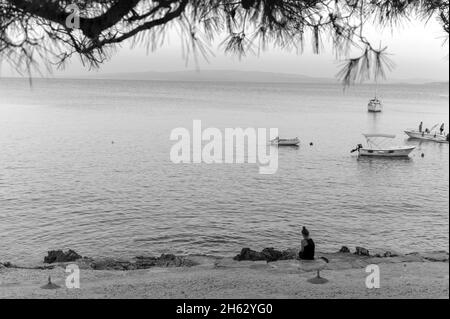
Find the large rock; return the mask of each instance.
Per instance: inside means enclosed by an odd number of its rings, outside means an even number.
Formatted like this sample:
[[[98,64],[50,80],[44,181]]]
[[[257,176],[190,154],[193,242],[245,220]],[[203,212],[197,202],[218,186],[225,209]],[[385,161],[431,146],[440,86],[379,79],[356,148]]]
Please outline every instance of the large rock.
[[[266,248],[260,252],[255,251],[248,248],[244,248],[238,256],[234,257],[234,260],[239,261],[260,261],[273,262],[283,260],[289,260],[296,259],[298,254],[295,250],[279,251],[273,248]]]
[[[241,253],[235,257],[234,256],[234,260],[239,261],[262,261],[266,260],[266,258],[262,253],[254,251],[249,248],[243,248],[241,251]]]
[[[299,254],[300,250],[298,249],[289,249],[282,252],[282,256],[281,260],[291,260],[298,259]]]
[[[140,256],[136,257],[136,264],[138,269],[144,269],[152,267],[191,267],[196,265],[196,263],[186,258],[177,256],[170,254],[164,254],[159,257],[146,257]]]
[[[131,261],[116,259],[111,259],[93,260],[89,262],[90,268],[97,270],[119,270],[124,271],[133,270],[148,269],[154,267],[191,267],[196,265],[196,263],[186,258],[173,255],[164,255],[164,254],[159,257],[149,257],[139,256],[135,258],[135,260]]]
[[[82,256],[72,250],[67,250],[69,251],[65,252],[61,250],[56,250],[58,251],[49,251],[47,256],[44,259],[44,263],[48,264],[57,263],[73,262],[78,260],[82,258]]]
[[[283,255],[284,254],[280,251],[278,251],[273,248],[265,248],[262,252],[262,254],[267,262],[274,262],[282,259]]]
[[[349,253],[351,252],[349,248],[345,246],[342,246],[342,247],[339,252],[340,253]]]
[[[362,247],[356,247],[356,251],[355,254],[359,256],[366,256],[370,257],[370,253],[369,250]]]
[[[96,270],[115,270],[120,271],[137,270],[136,266],[132,262],[109,258],[104,258],[106,259],[94,260],[89,263],[90,268]]]

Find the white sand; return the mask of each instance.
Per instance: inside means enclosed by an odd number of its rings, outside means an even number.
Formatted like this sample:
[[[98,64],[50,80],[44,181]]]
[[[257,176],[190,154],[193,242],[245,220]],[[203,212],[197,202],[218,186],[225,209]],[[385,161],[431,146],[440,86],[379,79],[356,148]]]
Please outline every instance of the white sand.
[[[337,263],[330,263],[330,269],[322,271],[323,277],[329,279],[329,283],[322,285],[314,285],[307,282],[308,278],[314,277],[314,273],[299,271],[297,261],[286,261],[268,264],[264,262],[243,262],[239,263],[228,260],[204,263],[203,265],[190,268],[158,268],[125,272],[119,271],[105,271],[81,270],[81,288],[69,290],[65,288],[65,280],[67,275],[61,267],[51,270],[34,270],[0,269],[0,298],[226,298],[390,298],[449,298],[449,262],[410,261],[405,262],[389,258],[378,261],[381,273],[381,289],[368,290],[365,283],[367,274],[365,268],[369,261],[345,263],[341,260]],[[56,290],[44,290],[39,288],[46,283],[48,275],[52,276],[54,282],[64,288]]]

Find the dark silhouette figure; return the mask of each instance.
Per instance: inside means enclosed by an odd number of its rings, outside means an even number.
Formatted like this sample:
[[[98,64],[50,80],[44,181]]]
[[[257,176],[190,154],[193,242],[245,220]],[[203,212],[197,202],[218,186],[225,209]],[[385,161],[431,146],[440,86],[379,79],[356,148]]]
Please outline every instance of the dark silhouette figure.
[[[310,234],[308,230],[304,227],[303,226],[302,233],[303,239],[301,243],[301,249],[299,254],[299,258],[302,260],[314,260],[315,258],[315,245],[314,241],[310,238]]]

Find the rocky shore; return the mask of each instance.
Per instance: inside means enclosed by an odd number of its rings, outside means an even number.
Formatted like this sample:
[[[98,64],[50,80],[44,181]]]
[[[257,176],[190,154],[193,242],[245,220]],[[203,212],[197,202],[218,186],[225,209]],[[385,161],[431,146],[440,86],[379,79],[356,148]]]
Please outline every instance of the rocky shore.
[[[317,253],[319,263],[324,258],[329,262],[313,265],[296,260],[298,253],[295,249],[283,251],[269,248],[257,252],[246,247],[233,258],[220,258],[204,256],[186,256],[162,255],[158,257],[150,256],[138,256],[129,260],[113,258],[98,258],[84,257],[73,251],[50,251],[41,264],[26,267],[5,262],[0,263],[0,298],[166,298],[246,298],[419,298],[449,298],[449,252],[439,252],[404,254],[384,251],[372,252],[363,248],[350,249],[343,247],[337,253]],[[366,266],[375,264],[380,267],[381,285],[380,289],[368,289],[366,285]],[[70,264],[76,264],[80,269],[80,289],[66,289],[66,266]],[[310,280],[319,266],[327,284],[313,285]],[[58,289],[41,289],[50,286]],[[48,283],[49,276],[53,282]]]
[[[152,268],[191,267],[198,266],[204,263],[212,263],[219,265],[224,262],[231,262],[230,258],[219,258],[203,256],[178,256],[170,254],[164,254],[158,257],[150,256],[137,256],[129,260],[117,258],[100,258],[84,257],[73,250],[64,251],[62,250],[50,251],[43,259],[43,263],[33,266],[22,266],[8,262],[0,262],[0,269],[20,269],[43,270],[53,269],[57,267],[64,267],[69,264],[76,263],[80,269],[121,271],[128,271],[148,269]],[[376,264],[385,262],[394,263],[421,262],[449,262],[449,253],[444,251],[440,251],[425,253],[417,253],[401,254],[389,251],[380,251],[372,253],[367,249],[362,247],[356,247],[354,251],[345,246],[335,253],[318,253],[316,258],[326,260],[327,264],[326,269],[337,269],[341,268],[345,265],[359,267],[363,264]],[[272,263],[282,261],[293,261],[298,259],[298,249],[279,250],[272,248],[266,248],[261,251],[256,251],[249,248],[243,248],[240,253],[233,258],[232,261],[237,262],[261,262]]]

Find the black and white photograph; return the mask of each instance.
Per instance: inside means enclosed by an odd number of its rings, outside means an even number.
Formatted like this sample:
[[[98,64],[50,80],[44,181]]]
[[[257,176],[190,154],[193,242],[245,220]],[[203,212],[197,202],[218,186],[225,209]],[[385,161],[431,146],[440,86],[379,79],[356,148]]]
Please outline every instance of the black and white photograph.
[[[449,0],[0,0],[0,299],[79,300],[117,300],[178,301],[163,311],[181,318],[256,318],[278,313],[276,300],[294,301],[311,300],[449,299]]]

